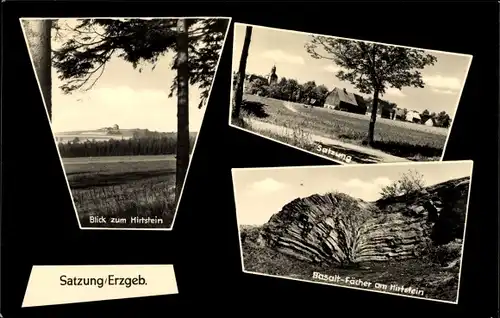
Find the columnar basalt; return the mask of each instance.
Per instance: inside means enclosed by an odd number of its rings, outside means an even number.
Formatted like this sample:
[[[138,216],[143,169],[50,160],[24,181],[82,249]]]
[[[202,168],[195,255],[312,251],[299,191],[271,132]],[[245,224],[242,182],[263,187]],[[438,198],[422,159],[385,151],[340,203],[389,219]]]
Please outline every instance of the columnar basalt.
[[[300,259],[320,263],[342,265],[376,261],[399,260],[417,257],[423,252],[428,244],[441,245],[449,243],[457,239],[462,241],[468,195],[469,177],[452,180],[432,186],[418,192],[371,202],[366,202],[341,193],[329,193],[296,199],[287,204],[262,227],[259,237],[263,243],[279,251]]]

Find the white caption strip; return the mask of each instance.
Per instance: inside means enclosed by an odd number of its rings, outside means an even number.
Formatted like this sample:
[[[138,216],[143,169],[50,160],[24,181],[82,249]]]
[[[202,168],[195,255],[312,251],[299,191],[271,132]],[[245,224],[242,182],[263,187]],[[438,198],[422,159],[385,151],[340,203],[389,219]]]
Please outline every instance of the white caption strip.
[[[177,294],[178,290],[175,273],[172,265],[92,265],[70,266],[41,266],[35,265],[32,269],[23,302],[22,307],[28,307],[75,303],[119,299]]]

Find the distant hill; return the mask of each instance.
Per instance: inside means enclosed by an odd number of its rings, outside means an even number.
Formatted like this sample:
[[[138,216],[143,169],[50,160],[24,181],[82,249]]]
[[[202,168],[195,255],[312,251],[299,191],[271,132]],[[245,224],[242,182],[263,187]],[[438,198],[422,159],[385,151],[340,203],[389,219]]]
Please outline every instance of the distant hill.
[[[103,139],[120,138],[128,139],[136,137],[145,137],[154,135],[158,136],[167,137],[174,137],[178,134],[175,132],[159,132],[151,131],[147,129],[124,129],[100,128],[102,129],[88,130],[69,131],[63,132],[56,132],[55,135],[58,139],[71,139],[75,138],[84,139]],[[190,132],[191,138],[195,138],[198,132]]]
[[[74,143],[75,141],[79,143],[89,141],[108,141],[112,139],[116,140],[137,138],[154,137],[163,137],[176,139],[177,133],[175,132],[157,132],[146,129],[116,129],[116,127],[106,127],[101,129],[89,130],[83,130],[60,132],[54,134],[57,143],[65,143],[69,142]],[[197,135],[197,132],[190,132],[190,139],[196,139]]]

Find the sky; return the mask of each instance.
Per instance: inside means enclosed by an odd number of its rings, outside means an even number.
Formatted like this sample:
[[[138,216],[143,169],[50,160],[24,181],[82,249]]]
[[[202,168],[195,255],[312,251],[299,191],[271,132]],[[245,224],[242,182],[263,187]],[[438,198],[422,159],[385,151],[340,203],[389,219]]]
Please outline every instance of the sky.
[[[401,175],[410,169],[415,170],[422,175],[426,186],[430,186],[444,181],[472,175],[472,161],[457,161],[455,162],[408,163],[395,164],[328,166],[309,167],[232,169],[232,173],[238,223],[242,225],[260,225],[266,223],[273,214],[278,213],[285,204],[297,198],[303,198],[315,194],[323,194],[334,191],[338,191],[366,201],[374,201],[380,198],[380,192],[381,188],[400,178]]]
[[[320,60],[312,58],[303,46],[311,40],[311,34],[254,26],[253,28],[247,63],[247,73],[261,75],[268,75],[274,63],[276,67],[276,72],[279,77],[293,78],[302,83],[313,80],[319,85],[323,83],[330,91],[335,87],[344,88],[351,92],[360,93],[348,82],[343,82],[336,78],[335,74],[340,68],[330,60]],[[461,90],[465,81],[472,57],[468,55],[431,51],[426,51],[438,58],[434,66],[427,66],[422,72],[425,88],[418,88],[388,89],[382,98],[395,103],[400,107],[421,112],[426,109],[433,112],[445,111],[453,117],[457,108]],[[245,34],[246,24],[235,23],[233,49],[233,70],[237,71],[241,55]]]
[[[169,70],[174,54],[167,54],[161,58],[153,71],[151,66],[145,66],[141,73],[130,64],[117,57],[113,57],[107,64],[104,73],[91,90],[86,92],[75,92],[70,95],[64,95],[59,87],[63,84],[59,79],[55,67],[52,71],[52,104],[53,110],[52,127],[54,132],[59,132],[79,130],[91,130],[118,124],[120,128],[127,129],[139,128],[162,132],[177,132],[177,99],[175,95],[169,99],[169,90],[175,75],[175,71]],[[196,86],[189,86],[189,117],[190,131],[194,132],[199,131],[206,108],[198,109],[200,92]],[[62,44],[54,36],[53,31],[52,44],[54,50]],[[70,25],[74,25],[77,19],[60,19]]]

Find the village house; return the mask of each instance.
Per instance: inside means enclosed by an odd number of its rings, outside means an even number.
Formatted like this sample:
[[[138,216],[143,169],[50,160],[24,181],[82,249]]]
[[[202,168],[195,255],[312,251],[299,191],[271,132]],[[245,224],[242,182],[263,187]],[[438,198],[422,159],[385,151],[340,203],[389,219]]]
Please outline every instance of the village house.
[[[396,119],[396,104],[390,102],[385,100],[380,99],[378,100],[377,113],[377,117],[380,118],[384,118],[394,120]],[[371,116],[372,108],[372,100],[371,100],[367,102],[367,110],[366,114],[367,116]]]
[[[395,119],[398,120],[405,121],[406,119],[406,113],[405,109],[397,107],[395,111]]]
[[[359,95],[349,92],[345,88],[341,89],[336,87],[328,94],[325,100],[324,105],[325,108],[350,112],[352,113],[365,114],[367,110],[367,106],[365,101],[363,97]]]
[[[405,119],[406,121],[416,123],[420,123],[422,119],[420,113],[417,111],[413,110],[409,110],[406,114],[406,118]]]
[[[429,126],[436,126],[435,120],[431,117],[429,117],[424,123],[424,125]]]

